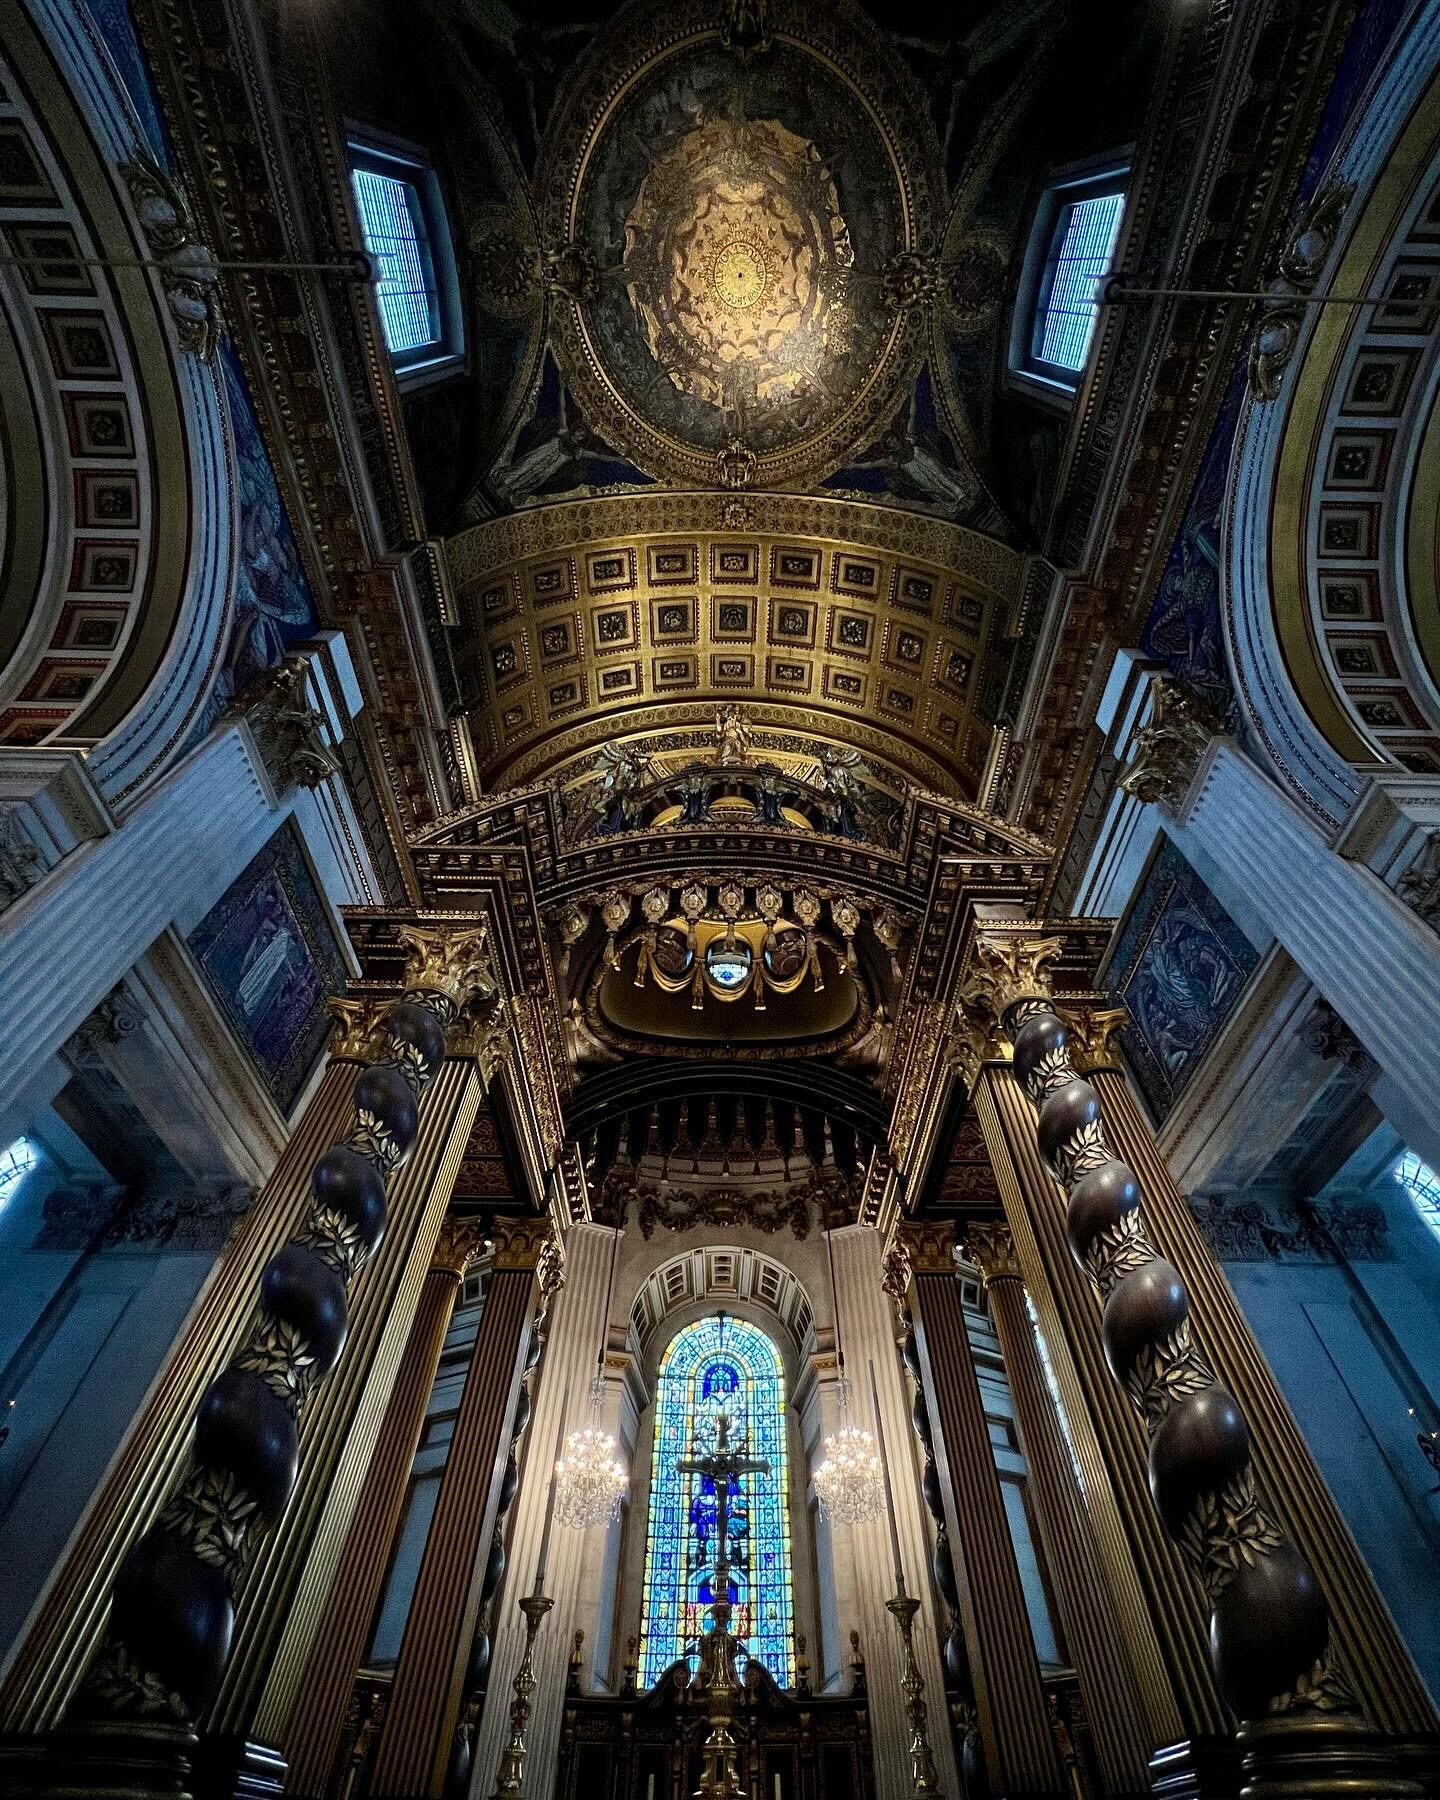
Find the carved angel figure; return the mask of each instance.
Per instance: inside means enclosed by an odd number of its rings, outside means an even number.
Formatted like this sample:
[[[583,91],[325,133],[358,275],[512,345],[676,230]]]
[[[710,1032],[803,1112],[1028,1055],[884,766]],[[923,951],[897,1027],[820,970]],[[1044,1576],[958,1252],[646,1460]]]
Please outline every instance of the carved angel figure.
[[[740,709],[734,705],[721,709],[717,709],[715,731],[716,748],[713,760],[718,764],[742,764],[750,762],[755,741],[753,732],[746,722]]]

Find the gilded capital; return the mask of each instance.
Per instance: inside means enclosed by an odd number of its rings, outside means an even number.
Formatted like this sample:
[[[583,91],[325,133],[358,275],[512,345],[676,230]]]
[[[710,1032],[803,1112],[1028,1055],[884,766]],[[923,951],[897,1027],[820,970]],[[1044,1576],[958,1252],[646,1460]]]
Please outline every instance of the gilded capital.
[[[563,1268],[563,1254],[555,1243],[551,1222],[547,1216],[497,1216],[492,1220],[489,1234],[494,1244],[493,1265],[497,1272],[539,1271],[544,1275],[550,1271],[558,1253]]]
[[[1057,937],[1042,938],[1009,934],[1002,936],[981,935],[975,942],[969,974],[963,985],[959,1001],[962,1020],[977,1018],[990,1023],[992,1031],[1000,1027],[1010,1009],[1024,999],[1049,996],[1051,989],[1049,970],[1062,951],[1062,941]]]
[[[477,1001],[492,999],[500,990],[490,959],[483,953],[487,935],[486,926],[469,927],[401,925],[398,935],[410,949],[405,976],[406,993],[437,993],[444,996],[458,1012]]]
[[[333,996],[326,999],[326,1006],[334,1021],[333,1034],[329,1048],[332,1058],[365,1062],[373,1061],[378,1054],[381,1041],[380,1030],[385,1004],[372,998],[351,999]]]
[[[1166,677],[1151,677],[1151,719],[1136,735],[1131,755],[1119,785],[1143,803],[1158,802],[1173,810],[1184,801],[1209,743],[1225,728],[1222,720],[1178,683]]]
[[[452,1274],[461,1281],[482,1253],[490,1233],[480,1220],[447,1215],[443,1222],[432,1259],[432,1269]]]
[[[881,1284],[883,1291],[891,1298],[898,1310],[902,1309],[910,1284],[912,1272],[906,1245],[901,1241],[898,1225],[896,1231],[892,1234],[883,1251]]]
[[[513,1017],[510,1009],[500,997],[492,996],[489,1000],[481,999],[462,1008],[447,1033],[447,1055],[458,1058],[472,1057],[478,1063],[483,1084],[487,1087],[509,1058],[513,1040]]]
[[[980,1271],[984,1287],[988,1290],[996,1282],[1004,1280],[1021,1281],[1021,1273],[1010,1231],[1001,1220],[967,1225],[964,1236],[964,1252]]]
[[[1119,1035],[1131,1021],[1127,1007],[1121,1006],[1107,1009],[1066,1009],[1064,1016],[1071,1033],[1072,1060],[1079,1072],[1088,1073],[1097,1069],[1122,1067],[1118,1042]]]
[[[909,1268],[915,1276],[954,1275],[956,1267],[954,1226],[948,1221],[908,1221],[897,1226],[896,1243],[903,1251]]]

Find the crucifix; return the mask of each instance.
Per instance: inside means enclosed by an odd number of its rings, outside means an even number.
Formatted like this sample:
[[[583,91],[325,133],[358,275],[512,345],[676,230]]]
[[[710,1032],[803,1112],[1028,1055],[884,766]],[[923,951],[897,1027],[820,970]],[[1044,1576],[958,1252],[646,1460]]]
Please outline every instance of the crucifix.
[[[708,1698],[708,1733],[702,1753],[701,1781],[694,1800],[745,1800],[738,1773],[737,1746],[732,1727],[735,1690],[739,1687],[734,1667],[735,1641],[730,1633],[730,1526],[729,1503],[732,1490],[743,1475],[770,1473],[769,1461],[746,1455],[728,1440],[732,1422],[722,1405],[715,1418],[715,1443],[709,1454],[700,1454],[698,1442],[693,1455],[677,1462],[679,1472],[709,1478],[715,1488],[717,1541],[712,1582],[712,1628],[701,1637],[699,1666],[691,1683],[692,1689]]]

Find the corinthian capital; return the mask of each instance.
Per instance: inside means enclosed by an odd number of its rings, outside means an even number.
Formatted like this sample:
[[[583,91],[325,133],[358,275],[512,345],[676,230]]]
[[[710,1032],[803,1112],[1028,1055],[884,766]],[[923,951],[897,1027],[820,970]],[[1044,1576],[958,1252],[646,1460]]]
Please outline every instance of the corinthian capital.
[[[1170,678],[1157,676],[1151,679],[1152,708],[1150,721],[1137,733],[1131,757],[1121,778],[1120,786],[1144,803],[1158,802],[1174,810],[1182,803],[1193,782],[1203,756],[1213,738],[1224,730],[1224,722],[1203,703]]]
[[[402,925],[399,930],[400,939],[411,948],[405,975],[406,993],[438,994],[448,999],[458,1013],[476,1001],[493,999],[500,987],[489,959],[484,953],[487,931],[483,924],[475,927]]]
[[[965,1229],[964,1253],[979,1270],[986,1290],[995,1282],[1006,1279],[1021,1280],[1021,1273],[1010,1231],[1002,1221],[969,1224]]]
[[[447,1272],[462,1280],[482,1252],[487,1241],[488,1233],[480,1221],[472,1218],[449,1216],[443,1221],[432,1260],[432,1267]]]
[[[983,1020],[993,1035],[1001,1026],[1009,1009],[1026,998],[1048,997],[1052,989],[1048,971],[1063,949],[1062,939],[1015,935],[981,936],[975,942],[969,974],[963,985],[959,1002],[963,1018]]]

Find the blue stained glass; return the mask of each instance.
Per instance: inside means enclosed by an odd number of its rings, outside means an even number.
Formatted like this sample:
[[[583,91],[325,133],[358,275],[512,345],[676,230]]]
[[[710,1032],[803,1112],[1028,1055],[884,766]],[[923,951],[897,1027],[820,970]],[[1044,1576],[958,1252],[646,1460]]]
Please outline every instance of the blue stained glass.
[[[729,1317],[701,1319],[680,1331],[667,1348],[659,1373],[641,1629],[641,1683],[651,1688],[675,1661],[685,1658],[693,1670],[698,1664],[698,1640],[708,1625],[716,1547],[716,1495],[711,1478],[680,1472],[677,1463],[713,1446],[716,1416],[723,1410],[731,1421],[730,1438],[748,1456],[769,1462],[769,1473],[741,1476],[730,1499],[730,1598],[734,1609],[731,1626],[746,1652],[736,1660],[741,1671],[750,1656],[765,1666],[780,1687],[793,1686],[793,1603],[788,1503],[787,1434],[783,1367],[773,1342],[754,1325]]]
[[[1043,327],[1037,356],[1042,362],[1077,373],[1084,368],[1097,316],[1098,278],[1108,273],[1124,210],[1124,195],[1118,192],[1067,204],[1057,231],[1059,247],[1043,309]]]
[[[366,249],[377,262],[376,297],[386,341],[392,356],[407,355],[440,342],[439,315],[419,193],[414,183],[358,167],[351,172]]]

